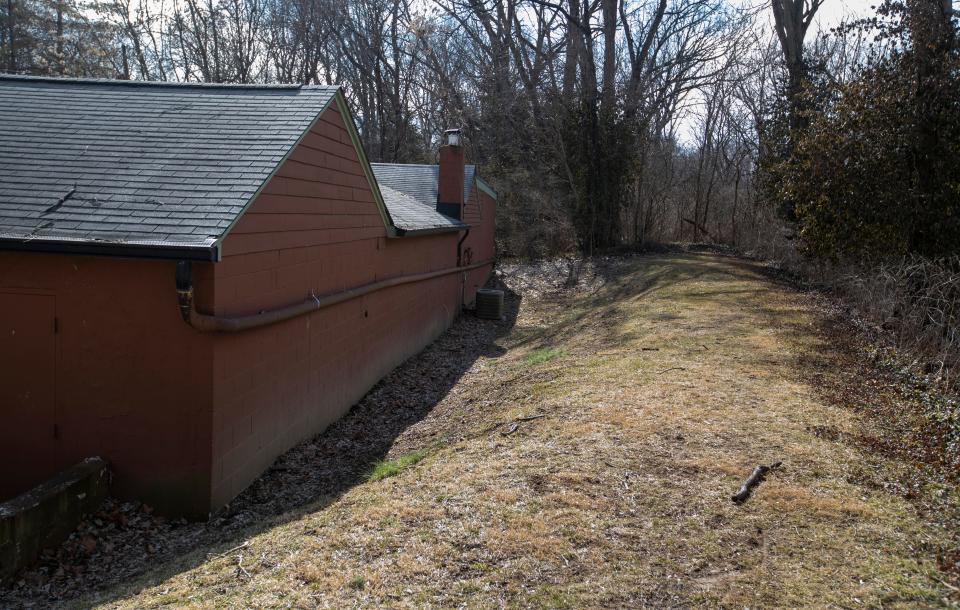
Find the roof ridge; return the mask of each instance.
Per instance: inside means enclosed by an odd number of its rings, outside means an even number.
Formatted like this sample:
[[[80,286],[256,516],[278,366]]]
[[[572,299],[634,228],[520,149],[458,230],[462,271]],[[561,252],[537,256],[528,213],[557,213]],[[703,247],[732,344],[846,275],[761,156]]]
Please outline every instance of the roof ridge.
[[[370,165],[373,166],[385,166],[408,167],[412,166],[421,167],[439,167],[439,164],[408,163],[398,163],[376,162],[371,162]],[[476,163],[464,163],[465,167],[468,166],[476,167]]]
[[[1,73],[0,81],[40,82],[62,84],[75,84],[82,85],[86,84],[134,87],[152,87],[226,89],[249,90],[324,90],[339,89],[339,85],[308,85],[273,83],[247,84],[231,83],[181,82],[167,81],[152,81],[82,78],[41,76]]]

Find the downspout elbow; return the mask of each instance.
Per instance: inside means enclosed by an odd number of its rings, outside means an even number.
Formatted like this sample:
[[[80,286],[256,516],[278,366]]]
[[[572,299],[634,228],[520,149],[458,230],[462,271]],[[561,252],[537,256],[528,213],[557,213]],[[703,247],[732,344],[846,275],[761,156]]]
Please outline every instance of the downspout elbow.
[[[189,324],[193,308],[193,296],[192,263],[188,260],[182,260],[177,262],[176,275],[176,289],[178,301],[178,305],[182,319]]]
[[[462,267],[462,246],[465,241],[470,233],[470,227],[467,227],[462,238],[458,241],[457,248],[457,267]]]

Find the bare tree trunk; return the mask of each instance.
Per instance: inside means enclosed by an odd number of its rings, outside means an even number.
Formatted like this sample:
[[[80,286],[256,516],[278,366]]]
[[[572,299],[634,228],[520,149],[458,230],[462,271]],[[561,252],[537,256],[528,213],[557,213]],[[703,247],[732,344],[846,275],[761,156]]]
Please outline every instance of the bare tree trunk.
[[[56,5],[56,40],[55,44],[56,60],[56,69],[58,74],[62,76],[65,72],[64,43],[64,8],[62,0],[57,0]]]
[[[582,44],[579,32],[580,24],[576,17],[580,15],[581,9],[579,0],[568,0],[568,8],[566,25],[567,33],[565,43],[565,60],[562,83],[562,98],[565,104],[572,103],[576,86],[577,70],[581,62]]]
[[[220,48],[220,42],[219,25],[217,17],[217,12],[213,4],[213,0],[208,0],[208,14],[207,18],[209,25],[213,43],[212,57],[213,63],[213,73],[212,80],[217,83],[222,82],[223,78],[221,70],[220,57],[221,53]]]
[[[738,247],[737,216],[740,192],[741,172],[741,168],[738,161],[736,168],[736,175],[734,185],[734,195],[731,214],[731,223],[730,244],[734,247]]]
[[[142,44],[141,32],[139,30],[131,19],[131,9],[130,0],[126,0],[117,4],[115,10],[119,11],[119,16],[123,21],[123,25],[128,37],[133,43],[134,51],[140,70],[141,79],[150,80],[151,76],[151,72],[146,59]]]
[[[789,123],[792,130],[803,130],[808,122],[805,116],[802,95],[807,72],[803,54],[804,40],[810,23],[824,0],[771,0],[775,28],[780,44],[788,75],[787,92],[789,107]]]
[[[7,71],[10,73],[17,73],[16,48],[15,34],[16,28],[16,18],[14,0],[7,0],[7,30],[9,47],[8,48],[8,60]]]
[[[618,14],[619,0],[601,0],[602,10],[602,26],[604,42],[602,76],[602,90],[601,113],[609,114],[613,112],[616,104],[616,72],[617,68],[616,53],[616,38],[618,22]]]

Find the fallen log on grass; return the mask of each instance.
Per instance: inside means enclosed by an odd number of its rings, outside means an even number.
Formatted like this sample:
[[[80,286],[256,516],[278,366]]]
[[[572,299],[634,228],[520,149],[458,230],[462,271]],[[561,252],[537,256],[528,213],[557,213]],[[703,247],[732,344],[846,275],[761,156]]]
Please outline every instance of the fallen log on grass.
[[[518,422],[523,422],[530,421],[545,417],[547,414],[533,414],[535,415],[523,416],[519,416],[514,420]]]
[[[526,422],[535,420],[546,416],[546,414],[533,414],[535,415],[523,416],[519,416],[511,423],[506,431],[501,432],[502,435],[506,436],[516,432],[519,427],[521,422]]]
[[[758,465],[736,493],[731,496],[732,501],[739,504],[745,502],[751,494],[752,489],[762,481],[767,473],[781,466],[782,462],[778,461],[770,465]]]

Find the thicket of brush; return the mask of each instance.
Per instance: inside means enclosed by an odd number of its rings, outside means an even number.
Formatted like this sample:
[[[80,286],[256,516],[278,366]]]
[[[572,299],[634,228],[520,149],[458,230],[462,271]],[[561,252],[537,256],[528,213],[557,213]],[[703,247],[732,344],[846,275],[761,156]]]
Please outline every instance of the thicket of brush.
[[[929,260],[914,254],[899,258],[889,259],[871,266],[834,266],[817,270],[807,267],[806,276],[832,291],[851,308],[856,316],[882,329],[899,351],[902,364],[911,372],[922,376],[950,393],[960,393],[960,256]]]

